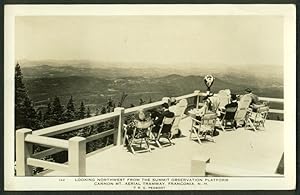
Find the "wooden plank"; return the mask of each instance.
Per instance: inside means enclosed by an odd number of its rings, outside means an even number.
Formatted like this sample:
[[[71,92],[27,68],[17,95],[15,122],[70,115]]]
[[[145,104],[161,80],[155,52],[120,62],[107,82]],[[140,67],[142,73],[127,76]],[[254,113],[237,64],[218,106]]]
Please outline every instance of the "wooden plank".
[[[119,117],[116,118],[114,128],[115,129],[113,138],[114,140],[114,145],[121,145],[123,132],[124,120],[125,120],[124,113],[125,109],[122,107],[117,107],[116,109],[115,107],[115,112],[119,112],[120,113]]]
[[[139,110],[147,110],[160,106],[165,102],[163,101],[158,101],[156,102],[155,102],[148,104],[143,105],[131,108],[125,109],[124,113],[127,114],[129,114],[137,112]]]
[[[284,114],[284,110],[272,109],[271,110],[270,108],[269,113],[273,113]]]
[[[113,129],[106,131],[93,135],[90,136],[86,138],[86,142],[90,142],[104,137],[110,135],[114,134],[115,130],[116,129]]]
[[[59,148],[51,148],[46,150],[33,154],[32,157],[38,159],[42,158],[46,156],[51,156],[49,155],[55,154],[60,152],[65,151],[65,149]]]
[[[73,137],[69,139],[69,145],[68,158],[69,172],[70,176],[85,176],[86,174],[86,138],[80,137]]]
[[[27,163],[32,166],[45,168],[47,169],[59,171],[68,171],[69,169],[68,165],[52,162],[42,160],[33,158],[27,158]]]
[[[193,94],[189,94],[177,97],[175,99],[178,101],[182,99],[186,99],[194,97],[198,95],[199,94],[191,93]]]
[[[33,131],[33,135],[45,135],[50,136],[68,132],[74,130],[82,128],[88,126],[92,125],[109,120],[119,115],[120,114],[116,112],[113,112],[109,113],[101,115],[88,118],[71,122],[54,126],[38,130]]]
[[[32,174],[32,167],[30,166],[28,166],[26,159],[30,157],[32,154],[32,144],[28,143],[25,142],[25,138],[33,132],[31,131],[33,130],[24,128],[16,131],[16,172],[17,176],[31,176]]]
[[[26,142],[35,143],[35,144],[39,144],[51,147],[55,147],[59,148],[68,149],[68,141],[66,140],[54,138],[42,136],[32,135],[27,135],[25,139]]]
[[[275,102],[284,103],[284,99],[279,98],[275,98],[263,97],[259,97],[259,100],[267,101],[271,102]]]

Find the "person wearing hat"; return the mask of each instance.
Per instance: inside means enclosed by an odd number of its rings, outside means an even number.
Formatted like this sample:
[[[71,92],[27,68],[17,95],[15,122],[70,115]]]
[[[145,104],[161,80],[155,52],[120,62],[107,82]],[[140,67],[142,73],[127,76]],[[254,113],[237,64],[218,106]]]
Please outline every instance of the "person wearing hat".
[[[228,108],[234,107],[238,107],[237,97],[236,94],[231,94],[231,102],[229,104],[225,105],[225,109]]]
[[[254,94],[250,88],[248,88],[244,91],[247,93],[245,94],[250,96],[252,100],[251,99],[250,107],[251,107],[253,112],[257,112],[258,108],[261,107],[266,106],[262,103],[264,102],[259,101],[259,100],[258,96]]]
[[[231,102],[229,104],[225,105],[225,108],[226,116],[223,115],[222,117],[224,117],[224,121],[226,124],[224,125],[228,125],[229,124],[234,127],[237,128],[237,124],[235,120],[234,119],[235,114],[237,110],[238,106],[237,98],[236,94],[231,94]]]
[[[251,98],[252,99],[250,105],[259,104],[259,100],[257,95],[254,94],[250,88],[246,88],[245,90],[246,94],[244,95],[249,95]]]
[[[170,112],[169,108],[169,104],[167,103],[163,103],[162,106],[162,112],[155,113],[158,114],[153,119],[154,127],[152,128],[152,132],[154,133],[158,133],[161,125],[163,121],[164,117],[166,117],[171,118],[175,116],[176,115],[172,112]]]
[[[152,124],[152,120],[147,116],[149,114],[142,109],[140,110],[139,110],[135,113],[134,122],[133,122],[137,132],[135,133],[135,137],[138,138],[143,138],[148,136],[147,133],[147,132],[149,128]],[[133,132],[129,133],[132,134]]]
[[[177,103],[175,98],[173,97],[171,97],[170,100],[170,104],[169,111],[174,113],[175,115],[176,109],[176,103]]]

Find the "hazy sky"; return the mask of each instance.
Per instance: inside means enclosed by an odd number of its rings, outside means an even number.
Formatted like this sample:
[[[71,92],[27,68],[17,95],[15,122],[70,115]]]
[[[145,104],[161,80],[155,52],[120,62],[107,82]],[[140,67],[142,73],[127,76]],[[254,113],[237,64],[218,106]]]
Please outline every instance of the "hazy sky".
[[[283,18],[276,16],[79,16],[41,17],[16,17],[16,60],[26,59],[31,60],[88,60],[104,62],[138,63],[157,64],[169,64],[173,66],[183,66],[183,64],[213,64],[246,65],[256,64],[269,65],[282,65],[283,61]]]

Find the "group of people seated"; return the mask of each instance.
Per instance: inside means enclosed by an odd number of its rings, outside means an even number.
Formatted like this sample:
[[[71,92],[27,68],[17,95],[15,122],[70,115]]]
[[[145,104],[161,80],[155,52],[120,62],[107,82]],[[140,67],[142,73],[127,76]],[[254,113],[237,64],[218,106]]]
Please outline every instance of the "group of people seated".
[[[125,122],[125,132],[124,139],[125,143],[131,150],[134,155],[135,153],[134,145],[136,141],[139,141],[141,147],[142,142],[146,144],[146,149],[150,152],[149,142],[150,140],[155,142],[159,148],[163,148],[159,139],[163,137],[167,139],[170,145],[172,145],[171,139],[180,136],[181,132],[176,126],[174,122],[175,121],[179,122],[176,117],[178,117],[178,108],[176,108],[176,103],[177,103],[175,98],[170,98],[168,103],[164,103],[158,108],[147,111],[145,111],[142,109],[137,111],[131,119]]]
[[[221,121],[231,123],[230,125],[236,129],[239,125],[244,126],[246,121],[241,121],[244,122],[244,123],[238,125],[238,121],[234,120],[235,114],[238,108],[239,104],[239,102],[243,96],[248,96],[250,100],[248,109],[252,112],[256,112],[258,108],[265,106],[266,106],[266,103],[259,100],[258,96],[255,94],[253,92],[250,88],[246,88],[248,89],[245,89],[245,94],[241,95],[233,94],[229,90],[225,90],[225,94],[226,92],[229,97],[230,95],[230,99],[228,103],[224,105],[220,105],[220,100],[216,97],[218,96],[211,93],[210,93],[205,97],[204,98],[204,105],[201,109],[207,109],[208,112],[215,112]]]
[[[170,98],[168,103],[163,103],[161,107],[149,111],[139,110],[134,116],[133,120],[126,125],[126,135],[130,148],[132,144],[130,140],[139,139],[144,139],[149,149],[148,139],[152,139],[161,147],[159,140],[160,136],[165,135],[164,137],[168,139],[171,144],[170,138],[180,137],[181,133],[178,127],[173,128],[178,122],[174,122],[175,119],[180,118],[178,114],[178,108],[176,107],[176,98]],[[262,106],[266,106],[263,102],[259,101],[258,96],[253,93],[251,89],[247,88],[244,95],[240,95],[232,94],[230,90],[222,90],[217,94],[208,93],[208,95],[203,98],[203,103],[201,108],[196,108],[198,114],[195,118],[199,126],[212,126],[208,123],[201,124],[201,117],[204,120],[210,120],[215,121],[217,117],[223,124],[221,124],[222,129],[230,123],[229,125],[235,128],[237,128],[240,124],[241,126],[246,125],[246,120],[241,120],[236,119],[236,113],[239,108],[240,110],[241,102],[244,102],[246,96],[248,106],[244,110],[245,116],[249,108],[253,113]],[[215,128],[215,123],[214,121],[212,136],[219,135]],[[186,99],[183,108],[181,113],[183,113],[187,105]],[[198,134],[200,130],[194,133]],[[181,101],[177,105],[179,107]],[[244,124],[239,123],[243,121]],[[132,149],[133,153],[134,149]]]
[[[147,111],[143,110],[140,110],[135,114],[133,119],[129,125],[136,127],[136,128],[140,132],[135,132],[135,133],[136,138],[140,138],[143,137],[148,136],[147,133],[149,127],[151,127],[151,133],[156,136],[159,132],[161,129],[161,133],[167,133],[171,132],[172,125],[172,121],[171,123],[162,125],[164,119],[168,118],[172,120],[175,117],[176,99],[172,97],[169,102],[170,103],[163,103],[162,106],[156,109],[151,110]],[[169,136],[178,137],[179,137],[181,133],[179,129],[176,133],[172,132],[173,134]],[[126,133],[129,135],[133,134],[134,132],[128,128],[129,131]]]

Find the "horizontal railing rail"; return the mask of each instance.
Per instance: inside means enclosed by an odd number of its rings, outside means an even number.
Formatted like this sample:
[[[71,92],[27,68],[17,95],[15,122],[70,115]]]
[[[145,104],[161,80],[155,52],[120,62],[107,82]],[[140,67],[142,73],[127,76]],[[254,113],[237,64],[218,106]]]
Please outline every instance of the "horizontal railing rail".
[[[32,158],[28,158],[27,160],[27,164],[31,166],[47,168],[48,169],[60,171],[68,171],[69,167],[69,166],[64,164],[52,162],[38,159]]]
[[[113,112],[71,122],[33,131],[29,129],[25,129],[17,130],[16,142],[17,170],[17,175],[31,175],[30,167],[33,166],[56,170],[62,170],[70,172],[73,175],[85,175],[85,165],[86,143],[108,136],[113,135],[114,139],[114,145],[118,145],[122,144],[123,126],[125,122],[125,116],[132,114],[142,109],[144,110],[148,110],[159,107],[165,102],[169,102],[169,98],[166,97],[159,101],[131,108],[116,108]],[[68,140],[50,137],[56,135],[69,132],[75,130],[97,124],[98,123],[109,121],[110,120],[115,120],[114,128],[89,136],[85,138],[79,137],[74,137]],[[41,160],[43,157],[55,154],[63,151],[68,151],[69,158],[68,159],[68,165]],[[189,99],[194,98],[190,106],[198,107],[200,105],[204,105],[200,101],[200,97],[206,96],[208,93],[201,93],[198,90],[193,93],[174,98],[178,101],[182,99]],[[31,153],[33,144],[44,146],[50,148],[37,153],[33,154]],[[259,97],[260,100],[272,102],[283,103],[283,99],[275,98]],[[270,112],[283,114],[284,110],[270,109]]]
[[[136,112],[140,110],[147,110],[155,108],[160,106],[164,103],[166,102],[164,101],[159,101],[155,102],[143,105],[130,108],[125,109],[124,113],[127,114],[131,114]]]
[[[107,130],[103,132],[92,135],[87,137],[86,140],[87,143],[93,141],[107,136],[112,135],[114,134],[116,130],[114,129],[110,129],[112,130]]]
[[[280,103],[284,103],[284,99],[276,98],[263,97],[259,97],[260,100],[265,101],[273,102]]]
[[[64,151],[67,149],[57,148],[50,148],[45,150],[32,154],[32,156],[33,158],[40,159],[45,157],[48,156],[59,153],[60,152]]]
[[[25,137],[25,141],[31,143],[37,144],[48,147],[50,146],[51,147],[59,148],[68,149],[68,141],[66,140],[54,138],[42,136],[32,135],[28,135]]]
[[[102,114],[104,115],[95,116],[88,118],[75,121],[62,124],[34,131],[33,133],[34,135],[38,135],[51,136],[64,133],[81,128],[92,125],[102,122],[104,122],[119,116],[119,113],[117,112],[110,112],[112,113]]]
[[[271,113],[284,114],[284,110],[274,109],[269,109],[270,114]]]

